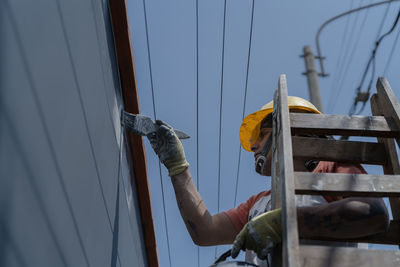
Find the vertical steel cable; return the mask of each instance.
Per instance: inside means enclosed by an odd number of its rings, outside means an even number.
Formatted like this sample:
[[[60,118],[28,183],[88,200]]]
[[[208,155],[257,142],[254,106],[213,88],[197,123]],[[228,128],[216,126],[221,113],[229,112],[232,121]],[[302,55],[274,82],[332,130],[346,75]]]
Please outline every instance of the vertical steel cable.
[[[222,50],[222,54],[221,58],[222,62],[221,71],[220,92],[220,101],[219,132],[219,137],[218,168],[218,191],[217,210],[219,214],[220,208],[220,194],[221,176],[220,178],[221,170],[221,147],[222,125],[222,112],[223,90],[224,68],[225,46],[225,40],[226,18],[226,5],[227,1],[225,0],[224,1],[224,6],[223,25],[223,29]],[[217,255],[217,251],[218,247],[216,247],[215,250],[215,259]]]
[[[199,32],[198,25],[199,27],[198,11],[198,0],[196,0],[196,9],[195,7],[196,13],[196,184],[197,190],[199,193],[199,138]],[[197,266],[200,267],[200,249],[198,245],[197,248]]]
[[[381,34],[384,24],[385,20],[386,22],[386,17],[390,8],[391,4],[390,2],[386,7],[384,14],[382,18],[381,23],[378,29],[377,34],[375,38],[375,40],[378,40]]]
[[[340,94],[341,91],[343,87],[343,85],[347,77],[348,71],[349,68],[355,53],[358,46],[358,44],[361,38],[361,34],[364,27],[369,14],[370,9],[367,9],[365,15],[358,31],[358,34],[352,49],[349,56],[347,63],[342,74],[343,74],[340,81],[339,79],[339,84],[338,91],[335,98],[333,98],[333,104],[332,108],[333,110],[336,105],[337,101],[336,100]]]
[[[346,42],[349,31],[348,32],[349,28],[350,16],[347,16],[346,21],[345,28],[343,33],[341,45],[339,51],[339,56],[338,56],[336,64],[334,73],[332,76],[332,80],[331,85],[329,98],[328,109],[326,110],[331,110],[331,108],[333,101],[332,102],[333,97],[333,93],[336,92],[334,89],[335,82],[339,72],[339,65],[341,65],[344,59],[343,57],[344,55],[344,45]],[[354,0],[350,1],[350,6],[349,10],[353,9]]]
[[[222,62],[221,72],[220,91],[220,97],[219,128],[219,147],[218,168],[218,200],[217,207],[218,213],[220,210],[220,183],[221,157],[221,146],[222,126],[222,113],[223,93],[223,89],[224,71],[224,67],[225,47],[225,37],[226,17],[226,0],[224,0],[224,9],[223,30],[222,51],[222,58],[221,56]]]
[[[400,34],[400,28],[398,31],[394,42],[389,56],[385,67],[383,76],[386,76],[386,74],[390,64],[391,64],[392,57],[393,55],[398,42]]]
[[[348,42],[346,46],[347,48],[350,47],[353,40],[354,34],[354,32],[357,26],[360,13],[361,12],[357,12],[355,18],[354,17],[354,22],[351,28],[349,36],[350,36]],[[340,81],[342,77],[344,67],[345,67],[347,57],[348,59],[349,49],[346,49],[343,58],[343,60],[340,65],[339,70],[337,81]],[[363,5],[362,4],[361,2],[359,8]],[[336,82],[336,85],[338,85],[338,82]]]
[[[254,12],[254,8],[255,0],[252,0],[251,22],[250,27],[249,39],[248,56],[246,71],[246,77],[244,95],[243,105],[242,116],[242,121],[243,121],[245,113],[247,96],[248,82],[249,72],[250,58],[251,54],[252,38],[253,28]],[[239,154],[238,159],[237,172],[235,188],[234,207],[236,206],[237,198],[237,194],[239,177],[240,167],[241,158],[241,154],[242,148],[241,150],[241,145],[239,142]]]
[[[373,50],[365,69],[360,83],[356,90],[357,95],[360,92],[371,64],[372,62],[372,67],[371,78],[368,85],[367,91],[368,93],[370,92],[375,74],[376,57],[376,53],[379,47],[379,46],[384,38],[391,34],[397,25],[400,18],[400,8],[394,22],[390,30],[381,36],[379,38],[375,43],[375,47]],[[356,96],[353,104],[351,108],[350,107],[349,115],[353,115],[356,109],[357,103],[359,102]],[[357,115],[361,113],[365,107],[367,102],[363,102],[363,104],[361,108],[356,114]]]
[[[144,17],[145,23],[145,27],[147,46],[147,52],[149,65],[150,81],[151,85],[152,99],[154,118],[156,120],[157,118],[155,104],[154,90],[153,81],[152,71],[151,60],[151,56],[149,42],[148,25],[147,20],[147,16],[146,5],[145,0],[143,0]],[[172,267],[171,260],[170,245],[168,231],[168,227],[166,215],[165,201],[164,192],[163,180],[160,160],[158,161],[159,171],[160,181],[161,185],[162,201],[164,215],[164,219],[166,235],[168,252],[169,264],[170,267]]]
[[[196,157],[196,167],[196,182],[197,190],[199,190],[199,41],[198,20],[198,0],[196,0],[196,137],[197,135],[196,142],[196,152],[197,150]]]

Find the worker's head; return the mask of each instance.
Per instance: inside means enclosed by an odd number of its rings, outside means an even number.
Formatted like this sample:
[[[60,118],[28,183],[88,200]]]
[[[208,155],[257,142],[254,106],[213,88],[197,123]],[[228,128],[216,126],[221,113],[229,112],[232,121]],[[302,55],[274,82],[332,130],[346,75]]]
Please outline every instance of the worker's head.
[[[240,128],[240,139],[242,147],[249,152],[254,152],[255,161],[256,163],[256,171],[263,175],[269,176],[271,172],[271,151],[268,152],[267,156],[262,168],[257,168],[257,162],[260,156],[262,156],[263,151],[268,139],[272,132],[272,122],[273,100],[265,105],[259,110],[245,117]],[[321,112],[312,104],[308,101],[299,97],[289,96],[288,98],[289,112],[306,113],[315,113],[320,114]]]

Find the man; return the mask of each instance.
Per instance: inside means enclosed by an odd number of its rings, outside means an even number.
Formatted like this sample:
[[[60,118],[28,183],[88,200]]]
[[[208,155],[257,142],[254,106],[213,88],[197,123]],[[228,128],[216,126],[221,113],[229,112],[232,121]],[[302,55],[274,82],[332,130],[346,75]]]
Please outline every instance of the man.
[[[281,209],[271,211],[270,202],[270,191],[264,191],[251,197],[244,203],[233,209],[213,215],[209,213],[191,178],[183,147],[170,126],[160,121],[156,121],[160,126],[158,132],[148,136],[153,148],[169,171],[175,192],[178,206],[183,219],[194,243],[201,246],[207,246],[233,243],[232,254],[235,258],[241,249],[246,249],[246,261],[265,266],[269,247],[273,244],[281,242]],[[347,198],[324,196],[296,196],[298,226],[301,237],[309,238],[316,237],[355,238],[369,235],[385,231],[388,226],[388,213],[382,200],[374,198]],[[263,176],[271,176],[271,150],[264,151],[271,133],[271,117],[273,105],[272,100],[259,110],[247,116],[242,123],[240,131],[240,138],[243,148],[254,153],[256,165],[256,171]],[[317,162],[310,159],[306,161],[293,159],[295,171],[331,172],[338,173],[366,173],[360,165],[349,165],[332,162]],[[305,100],[297,97],[288,97],[289,112],[297,112],[320,113],[312,104]],[[265,156],[263,161],[259,161],[262,156]]]

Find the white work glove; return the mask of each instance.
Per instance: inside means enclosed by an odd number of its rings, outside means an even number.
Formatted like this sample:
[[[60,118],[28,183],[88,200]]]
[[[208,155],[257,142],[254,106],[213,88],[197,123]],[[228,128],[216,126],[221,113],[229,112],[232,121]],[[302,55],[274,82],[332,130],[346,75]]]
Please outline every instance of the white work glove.
[[[276,209],[271,211],[264,213],[254,218],[247,223],[236,237],[231,251],[232,258],[236,258],[239,253],[241,249],[247,249],[252,250],[257,253],[258,258],[265,260],[269,251],[273,244],[277,244],[281,242],[281,237],[282,233],[281,226],[281,209]]]
[[[157,120],[156,123],[159,127],[158,131],[150,134],[147,136],[155,153],[159,156],[160,161],[165,165],[169,172],[169,176],[173,176],[183,172],[189,165],[186,159],[183,146],[181,142],[178,138],[173,130],[173,128],[166,123],[160,120]]]

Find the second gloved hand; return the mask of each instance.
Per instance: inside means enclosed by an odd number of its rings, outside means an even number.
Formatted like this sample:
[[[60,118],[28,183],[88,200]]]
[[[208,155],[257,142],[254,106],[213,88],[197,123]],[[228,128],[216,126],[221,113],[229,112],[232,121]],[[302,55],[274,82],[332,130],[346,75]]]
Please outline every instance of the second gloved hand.
[[[262,214],[254,218],[248,222],[237,236],[234,242],[231,252],[232,257],[236,258],[239,253],[241,249],[247,249],[252,250],[257,253],[257,255],[260,259],[264,259],[267,257],[268,251],[272,243],[277,244],[281,242],[281,237],[282,233],[281,226],[281,209],[277,209]]]
[[[173,130],[173,128],[161,120],[157,120],[156,123],[159,127],[158,131],[147,136],[150,142],[152,147],[156,153],[159,157],[161,162],[165,165],[169,172],[169,176],[173,176],[178,174],[184,171],[189,165],[186,159],[183,146],[181,142],[178,138]]]

